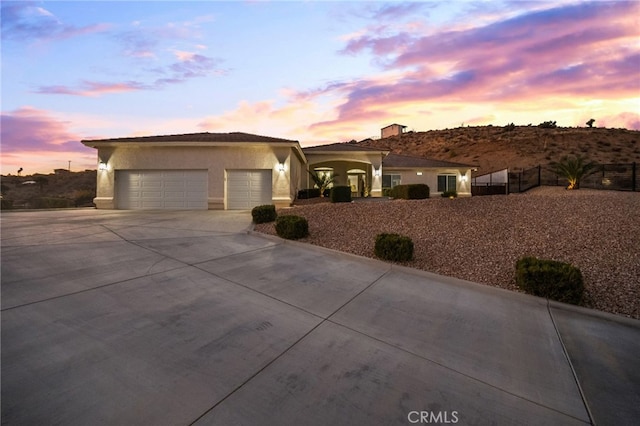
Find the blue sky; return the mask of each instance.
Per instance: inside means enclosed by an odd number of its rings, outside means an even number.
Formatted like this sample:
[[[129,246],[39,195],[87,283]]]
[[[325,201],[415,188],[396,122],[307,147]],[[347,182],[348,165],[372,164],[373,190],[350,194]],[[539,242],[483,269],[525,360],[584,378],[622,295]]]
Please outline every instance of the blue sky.
[[[397,122],[417,131],[472,125],[536,124],[554,119],[562,126],[582,126],[591,117],[597,126],[640,129],[640,2],[445,1],[403,2],[329,2],[107,1],[2,1],[2,174],[15,173],[21,166],[25,173],[49,173],[56,168],[95,169],[96,153],[78,143],[81,139],[182,133],[241,131],[298,140],[305,146],[378,136],[380,127]]]

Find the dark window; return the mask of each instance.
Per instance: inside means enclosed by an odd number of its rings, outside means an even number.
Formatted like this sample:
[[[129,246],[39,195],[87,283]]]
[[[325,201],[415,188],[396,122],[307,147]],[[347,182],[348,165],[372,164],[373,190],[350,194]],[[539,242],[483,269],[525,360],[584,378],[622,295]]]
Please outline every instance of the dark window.
[[[437,192],[456,191],[457,177],[454,175],[437,175]]]

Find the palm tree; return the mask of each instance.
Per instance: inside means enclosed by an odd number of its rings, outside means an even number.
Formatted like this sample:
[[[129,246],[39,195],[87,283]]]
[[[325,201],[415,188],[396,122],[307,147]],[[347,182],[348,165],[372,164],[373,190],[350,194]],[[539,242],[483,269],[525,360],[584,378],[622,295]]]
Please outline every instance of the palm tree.
[[[551,164],[557,174],[567,179],[569,183],[567,189],[579,189],[580,181],[584,178],[596,172],[597,172],[597,164],[592,162],[587,162],[582,156],[572,157],[564,156],[561,161],[552,163]]]
[[[315,184],[320,190],[320,196],[322,197],[324,196],[324,192],[329,185],[334,182],[334,179],[340,175],[334,173],[333,176],[326,172],[321,174],[314,172],[308,171],[313,180]]]

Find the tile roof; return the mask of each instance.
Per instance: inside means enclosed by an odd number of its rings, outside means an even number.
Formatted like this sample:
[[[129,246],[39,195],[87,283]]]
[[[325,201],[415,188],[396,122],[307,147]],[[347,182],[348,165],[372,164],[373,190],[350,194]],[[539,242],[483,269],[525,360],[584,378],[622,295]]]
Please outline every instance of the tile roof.
[[[89,140],[81,140],[82,143],[90,146],[96,143],[110,143],[114,142],[121,143],[158,143],[169,142],[173,143],[178,142],[235,142],[280,143],[298,143],[298,141],[257,135],[240,132],[222,133],[214,133],[204,132],[200,133],[169,135],[147,136]]]
[[[452,162],[421,157],[417,157],[395,154],[391,153],[383,159],[383,166],[393,168],[441,168],[445,167],[458,168],[462,167],[471,168],[477,168],[477,166]]]
[[[358,146],[360,145],[349,143],[335,143],[331,144],[323,145],[301,148],[305,154],[309,153],[322,152],[388,152],[387,150]]]

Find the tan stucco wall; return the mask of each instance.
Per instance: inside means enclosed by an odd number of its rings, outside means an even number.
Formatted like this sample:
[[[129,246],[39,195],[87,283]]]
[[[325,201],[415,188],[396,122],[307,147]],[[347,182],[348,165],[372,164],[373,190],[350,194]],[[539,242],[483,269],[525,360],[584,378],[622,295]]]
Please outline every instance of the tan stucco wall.
[[[457,177],[456,190],[459,196],[471,196],[471,170],[465,169],[397,169],[388,167],[384,169],[384,174],[395,174],[401,176],[401,184],[425,184],[429,186],[431,196],[441,193],[437,191],[437,176],[443,174],[455,174]],[[466,182],[461,179],[463,173],[466,177]],[[421,176],[416,173],[422,172]]]
[[[301,167],[301,161],[290,146],[281,147],[266,145],[244,145],[237,147],[220,146],[184,147],[107,147],[98,149],[98,160],[107,163],[107,170],[98,170],[96,206],[100,208],[115,208],[115,172],[119,170],[169,170],[192,169],[208,170],[208,203],[210,209],[223,209],[225,193],[225,170],[244,169],[272,169],[272,198],[275,205],[287,206],[292,203],[299,184],[299,177],[294,176],[295,180],[291,182],[291,174],[298,174]],[[283,172],[278,170],[278,163],[282,163],[286,166]]]

